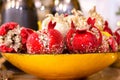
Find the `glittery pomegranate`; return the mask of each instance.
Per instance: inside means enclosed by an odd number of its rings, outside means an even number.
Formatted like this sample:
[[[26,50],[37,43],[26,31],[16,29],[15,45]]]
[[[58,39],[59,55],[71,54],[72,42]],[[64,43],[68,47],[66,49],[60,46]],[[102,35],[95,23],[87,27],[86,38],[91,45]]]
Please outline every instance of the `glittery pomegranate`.
[[[64,48],[63,49],[64,45],[64,38],[60,32],[58,30],[54,29],[54,28],[56,24],[57,23],[52,23],[52,21],[50,21],[48,25],[48,29],[46,29],[32,33],[29,37],[27,41],[27,45],[26,43],[27,47],[27,49],[28,53],[33,54],[53,54],[62,53],[62,52]]]

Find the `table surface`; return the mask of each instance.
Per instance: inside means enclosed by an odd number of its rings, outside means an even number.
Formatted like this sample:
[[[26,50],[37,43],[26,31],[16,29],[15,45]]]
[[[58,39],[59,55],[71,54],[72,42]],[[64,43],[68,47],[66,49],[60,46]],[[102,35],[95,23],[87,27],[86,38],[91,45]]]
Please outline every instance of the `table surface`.
[[[109,68],[105,68],[105,69],[94,74],[83,79],[78,79],[81,80],[120,80],[120,69],[119,68],[107,67]],[[25,73],[20,71],[16,71],[6,70],[1,70],[0,75],[0,80],[3,79],[1,80],[40,80],[42,79],[38,78],[35,76],[28,74]],[[8,78],[9,76],[9,79]]]

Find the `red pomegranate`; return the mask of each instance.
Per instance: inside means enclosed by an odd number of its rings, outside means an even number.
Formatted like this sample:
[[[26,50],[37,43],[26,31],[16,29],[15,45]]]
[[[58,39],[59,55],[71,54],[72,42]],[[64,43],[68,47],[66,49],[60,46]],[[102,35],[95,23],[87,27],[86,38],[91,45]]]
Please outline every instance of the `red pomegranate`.
[[[28,53],[33,54],[51,54],[49,53],[53,54],[54,52],[54,54],[58,53],[62,53],[62,52],[64,48],[63,49],[64,45],[64,39],[62,35],[58,30],[54,29],[54,28],[56,24],[57,23],[52,23],[52,21],[50,21],[48,25],[48,29],[46,31],[46,29],[32,33],[29,37],[27,41],[27,45],[26,43],[27,47],[27,49]]]
[[[88,30],[79,30],[75,29],[74,23],[72,21],[71,24],[71,28],[67,34],[66,39],[66,43],[67,47],[71,52],[78,53],[86,53],[91,52],[89,53],[96,52],[97,48],[98,48],[102,41],[102,38],[101,33],[98,28],[94,26],[94,20],[93,20],[89,18],[88,17],[88,21],[87,21],[90,27]]]
[[[105,31],[102,31],[102,36],[103,36],[102,40],[102,44],[99,46],[98,51],[99,52],[117,52],[118,50],[118,46],[117,42],[114,37],[115,36],[113,36],[109,33]]]
[[[103,32],[104,31],[105,31],[112,35],[113,35],[113,33],[110,27],[109,26],[107,21],[105,21],[104,26]]]
[[[14,22],[10,22],[6,23],[2,25],[1,24],[0,31],[0,52],[12,52],[10,53],[15,52],[19,52],[23,53],[26,52],[26,41],[28,37],[32,32],[33,34],[33,30],[23,27],[20,27],[19,24],[18,24]]]
[[[115,38],[118,44],[120,50],[120,28],[118,28],[114,33]]]

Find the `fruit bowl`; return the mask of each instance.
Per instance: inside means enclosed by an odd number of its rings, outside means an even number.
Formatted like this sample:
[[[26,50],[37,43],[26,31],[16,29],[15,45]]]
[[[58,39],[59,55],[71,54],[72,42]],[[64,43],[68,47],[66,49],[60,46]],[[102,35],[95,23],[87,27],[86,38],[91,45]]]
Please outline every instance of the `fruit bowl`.
[[[107,67],[113,63],[117,58],[117,54],[115,53],[98,53],[80,54],[48,54],[26,54],[6,53],[2,53],[3,57],[4,57],[11,63],[15,66],[27,73],[34,75],[43,79],[75,79],[85,77],[97,72]]]
[[[118,56],[117,60],[110,66],[117,68],[120,68],[120,52],[117,52]]]

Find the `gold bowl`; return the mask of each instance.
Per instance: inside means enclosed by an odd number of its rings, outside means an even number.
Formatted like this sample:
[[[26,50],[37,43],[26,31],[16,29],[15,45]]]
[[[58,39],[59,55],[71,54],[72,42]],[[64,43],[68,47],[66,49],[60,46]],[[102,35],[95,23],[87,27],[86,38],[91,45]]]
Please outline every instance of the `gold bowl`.
[[[115,53],[98,53],[80,54],[48,54],[31,54],[9,53],[2,53],[3,57],[7,59],[10,63],[27,73],[34,75],[43,79],[72,79],[85,77],[97,72],[107,67],[113,63],[117,58],[117,54]]]
[[[111,67],[120,68],[120,52],[117,52],[118,57],[116,61],[111,65]]]

